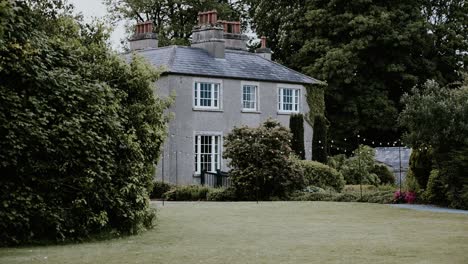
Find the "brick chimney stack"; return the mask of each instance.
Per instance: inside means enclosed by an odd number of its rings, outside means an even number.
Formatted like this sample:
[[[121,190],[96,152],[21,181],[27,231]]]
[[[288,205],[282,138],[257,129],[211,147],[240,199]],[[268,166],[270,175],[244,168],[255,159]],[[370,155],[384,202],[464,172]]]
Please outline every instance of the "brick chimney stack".
[[[247,50],[246,41],[247,41],[247,37],[241,33],[241,25],[240,21],[229,21],[221,20],[217,22],[222,25],[224,33],[225,44],[226,48],[231,49],[243,50]]]
[[[266,38],[267,37],[263,36],[261,38],[261,48],[264,49],[266,48]]]
[[[212,11],[200,12],[198,14],[198,24],[199,26],[206,25],[216,25],[218,20],[217,17],[217,11],[215,10],[210,10]]]
[[[192,35],[192,42],[191,46],[200,48],[204,49],[212,56],[216,58],[225,58],[225,42],[223,34],[223,28],[218,22],[217,13],[216,9],[211,11],[201,12],[198,13],[198,25],[193,28]]]
[[[135,32],[134,34],[129,41],[130,43],[130,50],[134,51],[154,48],[158,48],[158,43],[157,34],[153,32],[153,24],[150,20],[145,22],[139,22],[135,27]]]
[[[271,49],[267,48],[267,38],[264,36],[262,36],[261,39],[261,47],[256,50],[255,52],[260,56],[266,59],[271,60]]]

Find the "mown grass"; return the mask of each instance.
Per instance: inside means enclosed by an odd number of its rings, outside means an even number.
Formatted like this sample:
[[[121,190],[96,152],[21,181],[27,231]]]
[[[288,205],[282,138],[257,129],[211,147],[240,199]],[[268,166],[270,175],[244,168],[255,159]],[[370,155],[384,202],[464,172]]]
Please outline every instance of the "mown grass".
[[[11,248],[0,249],[0,263],[257,263],[468,263],[468,215],[460,215],[424,212],[393,208],[387,205],[355,203],[313,202],[246,202],[231,203],[209,202],[166,202],[164,208],[158,201],[158,227],[140,235],[105,241],[58,246]]]

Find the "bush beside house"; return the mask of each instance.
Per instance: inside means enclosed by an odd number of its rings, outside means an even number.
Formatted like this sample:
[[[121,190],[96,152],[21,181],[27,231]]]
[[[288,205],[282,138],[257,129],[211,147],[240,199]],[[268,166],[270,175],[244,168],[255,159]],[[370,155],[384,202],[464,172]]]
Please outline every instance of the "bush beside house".
[[[231,182],[233,187],[236,191],[236,195],[246,200],[253,200],[257,199],[268,200],[272,197],[284,197],[290,192],[304,187],[303,175],[303,170],[294,156],[290,146],[291,136],[288,129],[282,126],[276,121],[270,119],[257,128],[253,128],[245,126],[241,127],[235,127],[229,135],[225,136],[223,157],[229,160]]]
[[[300,159],[304,160],[305,158],[304,136],[304,116],[301,114],[292,114],[290,117],[290,125],[289,123],[290,130],[292,134],[291,145],[291,147],[293,151]]]

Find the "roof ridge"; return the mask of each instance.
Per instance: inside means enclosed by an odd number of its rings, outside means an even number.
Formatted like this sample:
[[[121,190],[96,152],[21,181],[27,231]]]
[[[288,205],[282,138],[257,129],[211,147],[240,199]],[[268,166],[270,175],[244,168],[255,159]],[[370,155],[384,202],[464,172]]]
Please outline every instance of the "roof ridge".
[[[171,54],[169,55],[170,59],[169,58],[169,63],[168,67],[170,71],[173,67],[174,62],[175,60],[177,45],[173,45],[169,47],[172,47]]]

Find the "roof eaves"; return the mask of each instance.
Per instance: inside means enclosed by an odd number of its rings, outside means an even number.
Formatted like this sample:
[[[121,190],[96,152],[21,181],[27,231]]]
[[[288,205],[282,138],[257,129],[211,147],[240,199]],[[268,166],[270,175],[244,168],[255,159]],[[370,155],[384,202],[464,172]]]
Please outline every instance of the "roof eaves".
[[[258,81],[274,83],[278,83],[299,84],[304,85],[309,84],[315,84],[313,83],[296,81],[282,80],[274,80],[270,79],[254,78],[243,77],[229,76],[220,75],[206,74],[198,74],[190,73],[176,72],[168,70],[168,71],[163,72],[162,75],[178,75],[185,76],[204,77],[221,78],[238,80],[253,81]],[[311,79],[313,78],[308,78]]]
[[[323,83],[323,82],[314,78],[297,71],[287,67],[281,64],[271,60],[269,60],[273,63],[281,67],[291,71],[300,75],[301,76],[311,80],[315,83],[320,84],[318,83]],[[265,60],[267,60],[267,59],[260,56],[258,56]]]

